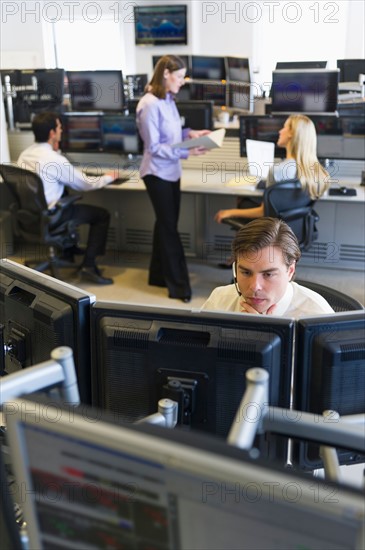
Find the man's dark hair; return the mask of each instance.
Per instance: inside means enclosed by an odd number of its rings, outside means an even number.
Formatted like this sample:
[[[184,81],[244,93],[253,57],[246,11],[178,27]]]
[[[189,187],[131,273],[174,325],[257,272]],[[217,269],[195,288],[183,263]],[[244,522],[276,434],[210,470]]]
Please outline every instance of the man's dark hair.
[[[52,130],[56,130],[57,124],[57,120],[59,120],[59,116],[57,113],[49,112],[43,112],[35,115],[32,121],[32,129],[35,137],[35,141],[39,143],[46,142],[48,141],[50,132]]]
[[[297,238],[291,228],[283,221],[276,218],[265,217],[258,218],[250,222],[238,231],[236,236],[232,244],[233,259],[237,260],[241,254],[249,254],[256,253],[260,250],[269,246],[276,246],[282,250],[283,258],[287,267],[300,260],[301,254]]]

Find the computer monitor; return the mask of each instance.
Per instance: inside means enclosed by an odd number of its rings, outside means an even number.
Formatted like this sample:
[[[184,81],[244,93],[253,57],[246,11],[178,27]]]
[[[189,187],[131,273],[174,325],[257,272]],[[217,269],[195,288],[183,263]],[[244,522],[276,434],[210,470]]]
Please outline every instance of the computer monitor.
[[[320,69],[306,70],[301,70],[277,70],[273,71],[273,78],[271,91],[272,99],[272,113],[278,113],[283,112],[290,114],[298,112],[308,114],[328,113],[332,114],[336,112],[338,99],[338,86],[339,70],[324,70]]]
[[[70,285],[7,259],[0,259],[0,323],[4,325],[4,342],[9,349],[5,356],[5,371],[1,375],[9,374],[49,359],[49,355],[54,348],[64,345],[73,349],[81,400],[85,403],[91,403],[90,342],[90,306],[95,300],[95,296]]]
[[[63,130],[61,144],[61,150],[66,153],[69,152],[97,152],[102,150],[101,128],[102,118],[99,114],[87,113],[64,113],[61,117]]]
[[[277,146],[276,144],[279,136],[279,131],[283,126],[287,117],[288,116],[256,115],[250,116],[240,116],[240,123],[239,133],[240,143],[240,157],[247,157],[246,144],[246,139],[264,141],[275,143],[275,157],[280,158],[286,158],[286,150]]]
[[[227,104],[227,89],[226,85],[218,82],[205,82],[207,83],[192,81],[190,83],[181,88],[179,93],[179,97],[184,98],[181,97],[182,93],[189,92],[189,99],[195,101],[213,101],[214,105],[219,106],[223,106]]]
[[[248,58],[232,57],[230,56],[225,58],[226,62],[226,72],[227,80],[232,81],[244,83],[251,83],[249,60]]]
[[[113,111],[117,112],[122,111],[125,107],[123,81],[122,72],[117,70],[97,70],[95,71],[67,71],[68,87],[70,95],[72,110],[77,111]]]
[[[162,6],[155,5],[143,6],[134,5],[135,44],[145,46],[168,45],[187,45],[187,5],[170,5],[166,4]]]
[[[239,314],[211,312],[195,312],[156,307],[97,302],[92,309],[92,340],[94,345],[92,366],[93,384],[93,404],[112,412],[129,423],[154,412],[159,398],[173,393],[170,382],[175,379],[182,384],[184,392],[178,392],[179,398],[184,397],[184,403],[180,408],[180,424],[186,428],[209,432],[226,438],[245,389],[245,374],[248,369],[255,366],[267,369],[270,374],[270,403],[274,405],[289,406],[294,321],[290,319],[257,317]],[[260,438],[256,442],[264,454],[273,455],[279,453],[277,441]]]
[[[277,62],[275,68],[276,70],[281,69],[325,69],[327,66],[327,61],[288,61],[284,62]]]
[[[191,58],[192,69],[191,72],[191,76],[193,79],[222,81],[226,79],[225,58],[216,56],[202,56],[193,55]]]
[[[125,155],[137,155],[143,153],[143,148],[137,127],[135,114],[128,115],[112,114],[103,114],[101,122],[101,133],[102,131],[101,146],[102,150],[106,152],[119,153]]]
[[[329,159],[362,160],[365,147],[365,122],[363,117],[342,116],[344,117],[330,116],[311,115],[310,118],[315,125],[317,137],[317,157],[320,159]],[[285,158],[286,154],[285,149],[277,146],[278,134],[279,130],[283,127],[287,116],[262,115],[260,116],[240,116],[240,153],[242,157],[247,157],[246,144],[246,139],[250,139],[275,143],[275,157],[280,158]]]
[[[365,414],[365,311],[354,311],[345,313],[339,313],[329,316],[321,316],[299,320],[297,326],[296,379],[294,389],[294,408],[300,411],[311,412],[320,415],[326,410],[332,410],[338,412],[340,416],[358,414]],[[319,449],[317,445],[305,443],[298,443],[295,448],[295,462],[303,469],[314,469],[322,467],[322,461],[319,456]],[[358,462],[365,462],[365,457],[356,453],[342,450],[338,450],[339,461],[343,464],[350,464]],[[329,420],[335,421],[333,415]]]
[[[251,84],[236,83],[230,82],[227,84],[228,90],[228,107],[238,111],[252,112],[254,106],[253,101],[253,89]]]
[[[254,460],[246,452],[206,436],[150,425],[117,425],[98,411],[83,408],[71,409],[35,397],[15,400],[6,412],[11,454],[13,458],[16,483],[23,488],[25,513],[30,548],[108,548],[220,550],[224,548],[241,548],[249,550],[296,548],[337,549],[362,548],[365,504],[362,491],[277,467],[273,462]]]
[[[358,82],[360,74],[365,74],[365,59],[337,59],[337,66],[340,71],[340,82]]]
[[[177,101],[176,103],[182,122],[182,126],[198,130],[202,129],[214,130],[213,115],[213,101]]]

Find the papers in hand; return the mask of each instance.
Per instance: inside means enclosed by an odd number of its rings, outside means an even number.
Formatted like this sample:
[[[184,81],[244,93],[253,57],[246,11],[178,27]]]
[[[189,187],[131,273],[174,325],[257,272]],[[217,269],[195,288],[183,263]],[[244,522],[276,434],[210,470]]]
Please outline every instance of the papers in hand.
[[[203,147],[207,149],[211,149],[222,146],[225,135],[226,130],[223,128],[213,131],[208,134],[193,139],[189,139],[179,143],[173,145],[174,148],[184,148],[188,149],[198,147]]]

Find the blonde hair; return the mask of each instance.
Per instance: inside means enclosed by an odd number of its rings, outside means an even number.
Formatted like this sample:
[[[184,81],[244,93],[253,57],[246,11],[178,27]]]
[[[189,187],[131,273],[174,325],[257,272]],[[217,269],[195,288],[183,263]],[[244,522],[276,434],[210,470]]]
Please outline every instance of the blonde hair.
[[[316,199],[322,196],[329,186],[329,175],[319,162],[316,152],[317,146],[317,138],[314,123],[306,115],[296,114],[288,117],[287,122],[292,135],[287,146],[287,152],[288,156],[295,159],[297,167],[297,176],[301,183],[303,188],[307,191],[312,199]]]

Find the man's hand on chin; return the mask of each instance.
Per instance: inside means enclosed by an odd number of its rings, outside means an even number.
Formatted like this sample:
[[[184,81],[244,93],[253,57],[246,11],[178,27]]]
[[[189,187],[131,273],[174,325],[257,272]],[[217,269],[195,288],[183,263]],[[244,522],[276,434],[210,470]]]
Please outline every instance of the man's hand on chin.
[[[241,312],[252,314],[254,314],[273,315],[275,312],[276,308],[276,304],[271,305],[267,310],[263,312],[259,312],[256,310],[246,302],[243,299],[240,303],[241,308]]]

